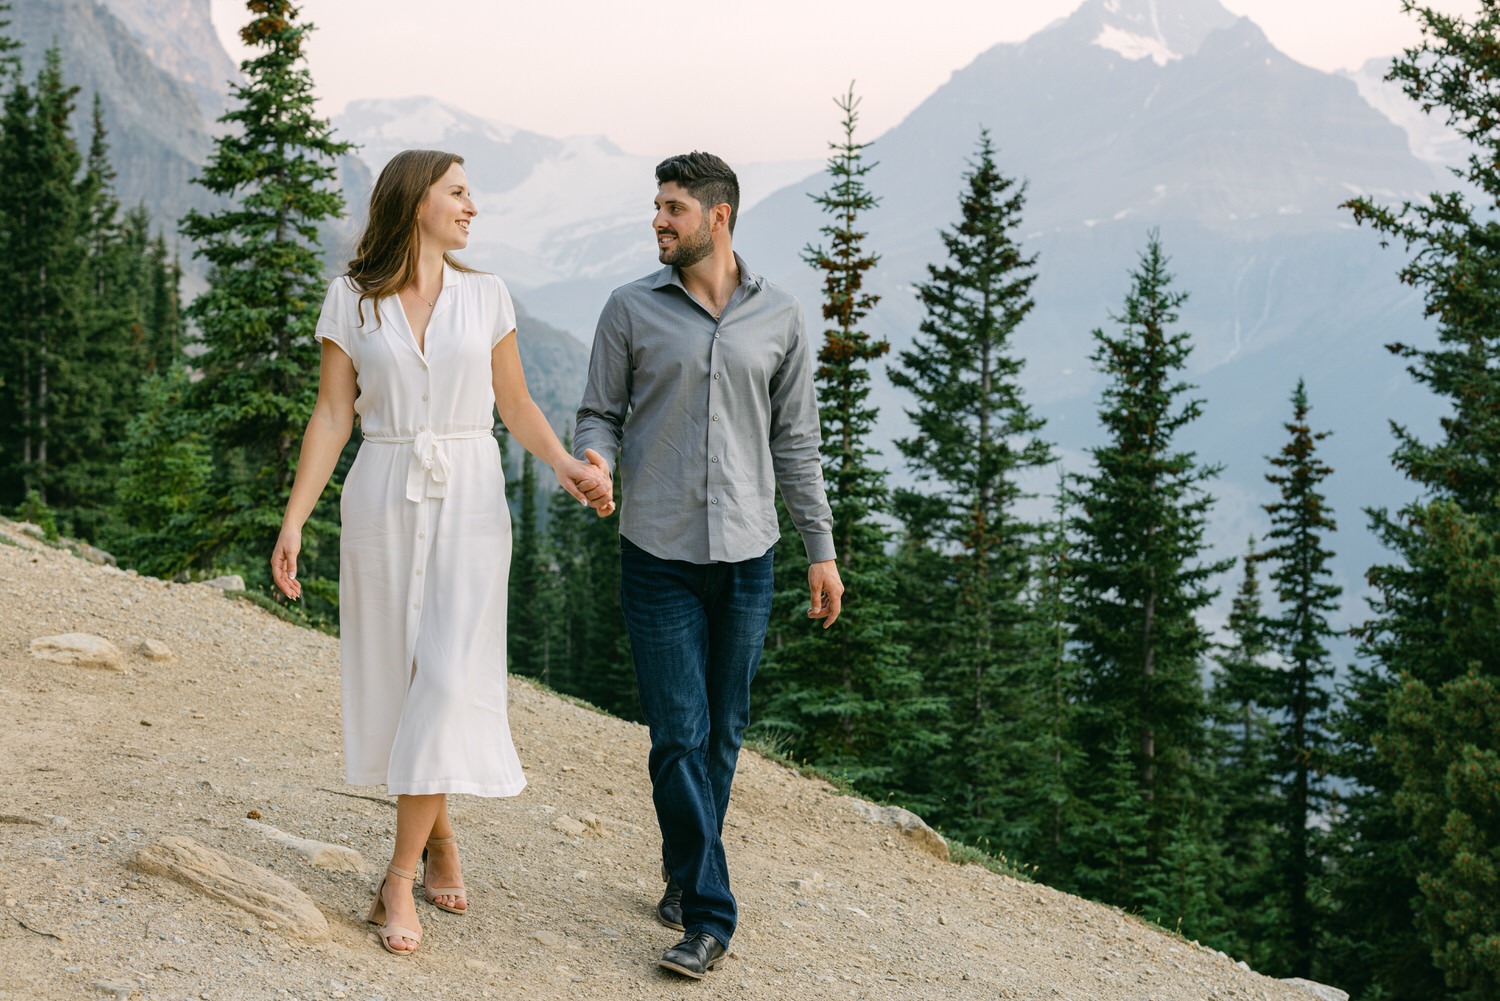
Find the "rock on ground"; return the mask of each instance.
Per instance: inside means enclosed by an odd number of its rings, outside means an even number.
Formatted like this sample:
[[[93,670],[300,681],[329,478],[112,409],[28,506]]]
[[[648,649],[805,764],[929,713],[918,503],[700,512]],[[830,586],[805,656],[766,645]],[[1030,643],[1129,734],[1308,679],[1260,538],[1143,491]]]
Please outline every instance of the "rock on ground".
[[[860,815],[872,823],[895,827],[899,833],[916,847],[941,861],[948,861],[950,857],[946,840],[922,820],[918,815],[900,807],[879,805],[859,800],[852,800],[852,807]]]
[[[124,670],[124,662],[120,651],[113,643],[101,637],[83,633],[66,633],[58,635],[41,637],[31,640],[29,648],[32,656],[40,659],[86,667],[94,667],[112,670]]]
[[[208,848],[187,837],[177,836],[164,839],[139,851],[135,860],[135,867],[144,872],[173,879],[199,892],[261,917],[264,927],[301,940],[320,941],[328,937],[328,923],[309,897],[294,885],[245,860]]]

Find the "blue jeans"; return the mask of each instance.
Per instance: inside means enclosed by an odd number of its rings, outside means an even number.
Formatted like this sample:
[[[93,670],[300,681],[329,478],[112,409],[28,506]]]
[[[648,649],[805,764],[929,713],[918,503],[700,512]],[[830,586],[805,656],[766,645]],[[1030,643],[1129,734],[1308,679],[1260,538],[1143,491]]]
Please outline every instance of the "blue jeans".
[[[621,537],[621,604],[631,643],[641,706],[652,737],[648,766],[663,844],[664,865],[683,889],[682,908],[686,932],[707,932],[727,946],[736,927],[737,909],[732,895],[721,834],[743,732],[749,718],[749,690],[764,644],[773,596],[772,552],[743,562],[701,565],[658,558]]]

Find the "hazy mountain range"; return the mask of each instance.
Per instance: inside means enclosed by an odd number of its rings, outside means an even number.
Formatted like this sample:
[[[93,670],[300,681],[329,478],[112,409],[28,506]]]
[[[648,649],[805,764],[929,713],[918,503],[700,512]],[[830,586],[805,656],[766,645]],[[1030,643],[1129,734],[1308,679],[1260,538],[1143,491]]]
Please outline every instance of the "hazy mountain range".
[[[1023,43],[996,45],[971,62],[869,148],[871,186],[884,200],[868,217],[868,247],[883,256],[870,281],[884,298],[869,324],[898,350],[909,347],[921,316],[912,289],[942,252],[937,231],[955,221],[961,176],[983,127],[999,147],[1001,170],[1028,181],[1024,241],[1039,257],[1036,311],[1019,333],[1016,347],[1029,361],[1023,380],[1071,468],[1082,468],[1085,448],[1097,440],[1090,332],[1121,306],[1131,268],[1150,228],[1159,228],[1182,288],[1191,292],[1182,323],[1195,334],[1194,373],[1208,408],[1187,440],[1205,461],[1225,464],[1212,539],[1233,554],[1265,526],[1257,505],[1271,499],[1262,456],[1281,447],[1291,385],[1306,376],[1316,425],[1337,432],[1324,446],[1335,470],[1328,493],[1340,520],[1338,573],[1351,594],[1361,591],[1363,570],[1382,555],[1364,528],[1363,506],[1400,504],[1411,492],[1389,466],[1388,419],[1430,428],[1437,410],[1381,345],[1431,337],[1418,297],[1394,279],[1403,257],[1354,225],[1339,204],[1361,193],[1394,203],[1455,183],[1442,169],[1466,156],[1462,142],[1383,81],[1385,59],[1341,75],[1306,68],[1277,51],[1256,25],[1212,0],[1090,0]],[[343,136],[361,143],[358,163],[372,172],[405,145],[436,145],[465,153],[481,210],[468,260],[503,274],[533,315],[586,341],[608,290],[656,266],[648,229],[654,156],[626,154],[604,137],[548,137],[483,119],[429,98],[354,102],[334,119]],[[114,17],[92,0],[26,0],[14,13],[29,45],[64,21],[69,76],[106,92],[124,191],[149,190],[168,219],[187,172],[208,150],[203,81],[225,70],[209,43],[208,0],[174,0],[154,23],[143,0],[107,0]],[[741,164],[746,197],[736,243],[753,267],[799,294],[813,317],[818,307],[817,277],[799,258],[824,221],[807,195],[827,184],[816,162]],[[562,381],[581,378],[583,345],[552,334],[551,361]],[[903,399],[879,374],[882,440],[904,433]],[[346,172],[352,205],[366,196],[359,170]]]

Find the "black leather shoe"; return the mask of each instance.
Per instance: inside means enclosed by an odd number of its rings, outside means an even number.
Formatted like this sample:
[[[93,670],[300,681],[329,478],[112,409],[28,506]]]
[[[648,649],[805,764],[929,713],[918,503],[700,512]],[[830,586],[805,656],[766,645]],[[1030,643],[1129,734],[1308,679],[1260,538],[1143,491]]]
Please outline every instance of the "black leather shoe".
[[[727,951],[725,946],[712,935],[706,932],[696,932],[687,935],[681,942],[666,951],[659,962],[659,966],[694,979],[701,979],[725,958]]]
[[[660,923],[667,927],[680,931],[685,930],[681,905],[683,891],[679,883],[672,877],[667,875],[664,867],[663,874],[667,884],[663,895],[655,910]]]

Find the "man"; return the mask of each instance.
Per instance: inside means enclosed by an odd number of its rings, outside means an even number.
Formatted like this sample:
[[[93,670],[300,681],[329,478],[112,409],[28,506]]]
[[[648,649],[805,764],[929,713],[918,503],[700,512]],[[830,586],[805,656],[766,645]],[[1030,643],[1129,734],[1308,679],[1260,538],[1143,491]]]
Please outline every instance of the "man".
[[[657,916],[686,936],[662,956],[660,966],[699,979],[725,956],[737,919],[721,834],[743,730],[748,721],[749,689],[764,644],[773,594],[772,546],[780,535],[773,497],[778,485],[806,549],[811,605],[808,615],[830,627],[839,615],[842,596],[819,452],[820,426],[812,378],[813,353],[797,299],[750,271],[730,245],[740,196],[736,174],[717,156],[696,152],[667,159],[656,168],[655,231],[662,270],[615,290],[601,313],[573,444],[578,456],[591,449],[622,476],[621,596],[651,748],[648,764],[663,843],[663,874],[668,883]]]

